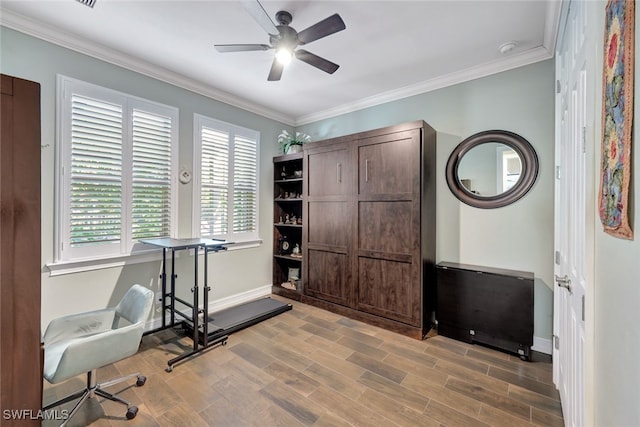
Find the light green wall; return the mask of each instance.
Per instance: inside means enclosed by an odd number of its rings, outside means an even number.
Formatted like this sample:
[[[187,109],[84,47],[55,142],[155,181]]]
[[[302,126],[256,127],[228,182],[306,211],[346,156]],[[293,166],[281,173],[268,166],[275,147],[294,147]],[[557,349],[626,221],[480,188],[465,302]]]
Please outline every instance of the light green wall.
[[[437,260],[529,271],[535,273],[535,291],[534,336],[549,341],[552,334],[553,244],[553,223],[554,101],[554,61],[550,60],[483,78],[301,126],[296,129],[311,134],[313,141],[386,126],[412,120],[424,120],[438,131],[437,160],[438,173],[437,192],[437,219],[438,223]],[[508,130],[524,136],[535,147],[540,163],[539,176],[533,188],[524,198],[509,206],[491,210],[472,208],[458,201],[451,193],[446,184],[444,172],[447,159],[457,142],[475,133],[490,129]]]
[[[533,144],[542,163],[539,178],[530,194],[512,206],[488,211],[471,208],[457,201],[448,190],[442,173],[438,182],[438,259],[530,271],[536,274],[535,336],[548,340],[551,334],[553,203],[552,171],[553,156],[553,61],[547,61],[511,71],[404,99],[300,127],[316,140],[423,118],[438,131],[438,167],[442,170],[449,154],[460,140],[478,131],[489,129],[507,129],[521,134]],[[42,86],[42,193],[42,266],[53,261],[55,108],[55,78],[58,73],[180,108],[180,166],[192,166],[192,114],[197,113],[259,130],[261,134],[260,195],[260,230],[264,243],[261,247],[210,256],[213,300],[223,298],[269,285],[271,281],[271,201],[272,157],[277,154],[275,140],[278,133],[288,126],[162,82],[2,27],[1,72],[39,82]],[[45,271],[42,276],[43,293],[42,316],[43,325],[58,315],[106,305],[118,299],[131,284],[137,282],[158,289],[159,262],[155,262],[52,277]],[[180,186],[179,235],[183,237],[191,234],[191,184]],[[181,256],[178,266],[180,281],[192,283],[191,257]],[[190,294],[186,286],[177,293]]]
[[[6,28],[0,27],[1,47],[0,72],[41,83],[42,145],[42,247],[41,256],[43,268],[42,281],[42,320],[43,328],[52,318],[65,314],[105,306],[118,300],[134,282],[159,290],[160,261],[51,277],[44,266],[53,261],[54,237],[54,188],[56,85],[56,75],[60,74],[179,108],[179,166],[193,167],[193,114],[196,113],[261,131],[260,155],[260,237],[265,241],[260,247],[210,255],[210,284],[213,288],[211,299],[217,300],[271,285],[272,211],[272,183],[273,172],[272,159],[278,147],[275,141],[282,129],[291,127],[177,87],[43,41]],[[179,237],[190,237],[192,217],[192,184],[185,185],[179,184]],[[193,283],[192,258],[181,251],[177,267],[179,278],[178,294],[190,299],[190,289]]]
[[[629,218],[636,238],[632,241],[615,238],[604,233],[598,219],[597,205],[595,208],[595,293],[594,298],[595,322],[595,348],[594,378],[595,426],[640,426],[640,228],[640,210],[638,206],[640,199],[640,145],[637,136],[640,123],[638,119],[640,106],[637,101],[640,87],[639,73],[640,65],[638,50],[640,43],[640,32],[636,27],[634,117],[632,151],[632,165]],[[599,73],[602,68],[602,37],[604,25],[605,2],[600,1],[597,6],[598,17],[588,30],[595,35],[596,44],[593,49]],[[594,182],[596,197],[599,185],[600,155],[601,123],[597,119],[594,124],[595,130],[595,177],[589,177],[589,182]],[[595,117],[600,117],[602,108],[600,96],[596,96]],[[635,23],[640,22],[640,10],[636,4]],[[602,93],[601,79],[596,79],[598,83],[596,93]]]

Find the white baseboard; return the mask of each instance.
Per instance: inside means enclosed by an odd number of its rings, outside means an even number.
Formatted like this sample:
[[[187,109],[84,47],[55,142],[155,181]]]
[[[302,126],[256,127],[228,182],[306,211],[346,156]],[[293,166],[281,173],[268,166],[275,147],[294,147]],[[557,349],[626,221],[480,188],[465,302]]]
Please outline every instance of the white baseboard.
[[[550,355],[552,355],[552,342],[550,339],[546,339],[534,336],[533,339],[533,345],[531,349],[538,352]]]
[[[254,289],[217,300],[209,302],[207,312],[210,313],[222,310],[246,302],[261,298],[271,294],[271,285],[267,285],[259,288]],[[162,326],[162,318],[158,317],[146,323],[145,327],[145,331],[154,330]],[[183,309],[182,313],[191,317],[190,309]],[[178,321],[182,320],[181,316],[177,316]]]

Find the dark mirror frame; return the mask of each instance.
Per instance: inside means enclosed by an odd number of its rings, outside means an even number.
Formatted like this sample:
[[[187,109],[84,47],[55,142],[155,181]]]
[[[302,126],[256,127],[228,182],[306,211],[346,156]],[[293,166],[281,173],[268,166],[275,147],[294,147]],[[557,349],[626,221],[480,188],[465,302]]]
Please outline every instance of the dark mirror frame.
[[[466,204],[478,208],[489,209],[502,207],[515,202],[525,195],[532,187],[537,177],[539,167],[537,154],[531,144],[521,136],[512,132],[501,130],[490,130],[475,134],[465,139],[454,149],[449,158],[446,167],[446,181],[453,194],[460,200]],[[501,143],[511,148],[519,155],[522,165],[522,170],[520,178],[512,188],[500,194],[493,196],[481,196],[473,193],[464,187],[458,177],[458,169],[461,161],[465,154],[476,146],[490,142]]]

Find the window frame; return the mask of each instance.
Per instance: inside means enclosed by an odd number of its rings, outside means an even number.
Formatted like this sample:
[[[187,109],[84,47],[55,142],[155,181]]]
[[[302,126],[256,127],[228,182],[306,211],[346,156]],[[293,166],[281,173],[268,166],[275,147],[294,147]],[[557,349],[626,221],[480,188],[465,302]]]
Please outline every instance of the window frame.
[[[179,112],[177,108],[58,74],[56,92],[56,154],[54,204],[55,219],[54,232],[54,258],[52,272],[59,266],[67,265],[72,271],[82,271],[90,269],[93,264],[113,265],[114,260],[126,261],[127,257],[137,254],[144,254],[154,250],[137,242],[132,239],[133,159],[133,111],[137,110],[161,116],[169,117],[171,121],[170,140],[170,193],[169,202],[171,207],[169,217],[170,237],[177,236],[178,220],[178,190],[177,180],[179,121]],[[114,244],[85,246],[80,250],[72,250],[70,243],[70,211],[72,146],[71,142],[72,94],[96,99],[102,102],[109,102],[122,106],[122,166],[121,179],[122,191],[121,196],[122,210],[120,242]],[[81,252],[81,256],[76,255]]]
[[[262,242],[260,235],[260,208],[260,131],[247,128],[199,114],[194,113],[193,126],[193,201],[192,236],[197,237],[223,239],[235,243],[230,249],[256,246]],[[201,216],[202,172],[201,168],[202,156],[202,131],[203,127],[255,139],[256,163],[255,162],[256,173],[255,218],[256,230],[250,233],[233,233],[233,205],[229,203],[227,219],[227,233],[223,235],[201,236]],[[229,194],[234,195],[233,182],[233,145],[229,149],[230,164],[228,170],[228,184]],[[233,137],[229,141],[233,143]]]

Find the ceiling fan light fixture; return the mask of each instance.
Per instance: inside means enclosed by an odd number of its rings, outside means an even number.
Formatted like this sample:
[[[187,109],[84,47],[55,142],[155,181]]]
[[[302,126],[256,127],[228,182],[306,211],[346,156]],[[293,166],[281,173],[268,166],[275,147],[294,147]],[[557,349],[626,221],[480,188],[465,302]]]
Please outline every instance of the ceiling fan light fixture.
[[[219,44],[213,45],[218,52],[235,52],[269,50],[275,49],[274,56],[267,80],[272,81],[279,81],[286,66],[295,58],[329,74],[333,74],[338,69],[339,65],[303,49],[298,49],[299,46],[304,45],[346,29],[344,22],[340,16],[336,13],[299,32],[288,25],[292,22],[292,14],[282,10],[276,13],[276,19],[279,25],[275,25],[264,9],[259,0],[240,0],[242,4],[254,19],[269,35],[269,44]]]
[[[76,0],[83,4],[92,8],[95,4],[96,0]]]
[[[276,50],[275,56],[278,61],[279,62],[283,65],[288,65],[291,61],[293,57],[293,52],[288,48],[280,48]]]

